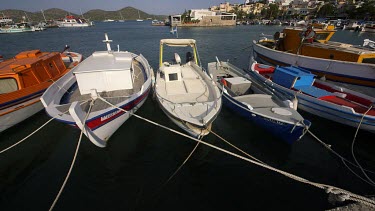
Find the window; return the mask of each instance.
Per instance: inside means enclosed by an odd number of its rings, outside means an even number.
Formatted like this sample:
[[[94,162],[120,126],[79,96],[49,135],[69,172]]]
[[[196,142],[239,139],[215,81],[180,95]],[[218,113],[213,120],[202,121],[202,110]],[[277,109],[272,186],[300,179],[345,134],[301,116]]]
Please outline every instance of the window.
[[[325,40],[329,35],[329,33],[316,33],[315,38],[317,40]]]
[[[362,61],[362,63],[366,63],[375,64],[375,58],[364,58]]]
[[[178,76],[177,73],[171,73],[173,74],[168,74],[169,78],[169,81],[173,81],[178,80]]]
[[[3,94],[13,92],[18,90],[18,88],[16,80],[13,78],[3,78],[1,79],[0,80],[0,94]]]

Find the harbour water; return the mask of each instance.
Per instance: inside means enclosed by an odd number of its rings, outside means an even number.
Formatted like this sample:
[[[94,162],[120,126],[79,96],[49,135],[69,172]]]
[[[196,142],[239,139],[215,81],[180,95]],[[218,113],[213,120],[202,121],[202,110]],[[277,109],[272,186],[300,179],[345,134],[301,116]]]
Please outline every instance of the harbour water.
[[[277,209],[290,210],[327,210],[344,204],[330,202],[325,191],[294,180],[200,144],[194,154],[172,179],[167,180],[183,162],[195,146],[195,142],[131,116],[111,138],[107,148],[99,148],[95,146],[84,137],[79,150],[76,163],[66,186],[56,205],[54,210],[246,210],[273,210]],[[56,121],[53,121],[23,143],[0,155],[0,210],[48,210],[56,196],[69,169],[80,134],[79,130]],[[270,165],[315,182],[333,185],[364,196],[375,196],[375,188],[361,180],[351,173],[339,158],[332,154],[308,134],[298,142],[290,146],[268,134],[256,125],[246,121],[224,107],[213,125],[213,131],[255,157]],[[124,22],[96,23],[94,27],[73,29],[67,28],[55,28],[40,32],[0,35],[0,53],[5,58],[9,58],[24,50],[39,49],[43,51],[60,51],[68,44],[72,51],[80,52],[86,57],[96,50],[106,50],[102,41],[106,32],[113,41],[111,48],[131,51],[145,56],[153,68],[158,68],[159,40],[166,38],[175,38],[167,27],[154,27],[149,21],[139,22]],[[283,27],[275,26],[248,25],[222,28],[178,28],[178,38],[191,38],[196,39],[200,57],[205,69],[208,62],[215,61],[215,56],[222,60],[228,60],[238,67],[247,68],[250,54],[252,40],[257,39],[260,33],[272,35]],[[323,141],[331,145],[333,149],[348,159],[353,161],[351,148],[356,129],[319,118],[307,113],[300,113],[312,122],[311,131]],[[34,131],[51,118],[43,111],[16,126],[0,134],[0,149],[6,148]],[[364,168],[375,171],[375,134],[360,130],[355,140],[354,151],[357,159]],[[162,112],[150,95],[144,105],[138,110],[137,114],[174,129],[180,131]],[[375,40],[375,34],[341,31],[337,31],[332,40],[361,45],[366,38]],[[238,153],[212,134],[202,140],[207,142]],[[370,172],[368,176],[375,178],[375,174]],[[360,175],[358,168],[351,166]]]

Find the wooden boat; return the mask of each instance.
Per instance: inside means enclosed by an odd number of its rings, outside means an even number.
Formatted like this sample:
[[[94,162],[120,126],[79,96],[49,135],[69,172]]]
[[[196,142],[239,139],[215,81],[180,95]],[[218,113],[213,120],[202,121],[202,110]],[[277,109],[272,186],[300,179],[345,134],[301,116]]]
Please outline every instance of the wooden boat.
[[[83,18],[76,17],[71,15],[67,15],[66,17],[61,20],[58,21],[58,27],[86,27],[93,26],[93,22],[85,19]]]
[[[5,130],[28,118],[43,109],[43,105],[40,101],[40,97],[47,88],[55,81],[67,73],[77,64],[82,61],[82,55],[77,53],[70,52],[66,52],[61,53],[57,52],[42,52],[39,50],[29,50],[20,53],[13,58],[5,60],[0,63],[0,132]]]
[[[196,41],[192,39],[162,39],[160,42],[160,62],[156,77],[154,91],[156,99],[160,107],[163,111],[173,122],[192,136],[197,138],[201,138],[209,133],[213,122],[220,112],[222,103],[221,98],[221,94],[214,82],[198,64],[199,60],[197,56]],[[164,62],[163,45],[175,47],[191,47],[194,53],[187,52],[186,63],[181,63],[181,59],[176,52],[174,55],[176,61]]]
[[[271,90],[268,86],[264,86],[262,82],[258,80],[244,71],[227,62],[219,61],[217,58],[217,62],[208,63],[208,70],[214,79],[217,85],[223,93],[223,104],[235,112],[258,125],[268,132],[272,133],[276,137],[290,144],[301,139],[311,124],[308,120],[304,119],[293,107],[293,103],[283,95],[278,94]]]
[[[375,132],[375,110],[374,106],[375,98],[366,95],[361,93],[320,80],[315,79],[315,75],[310,73],[308,70],[298,67],[289,66],[287,67],[273,67],[255,62],[251,66],[252,73],[262,80],[263,82],[279,92],[283,93],[291,99],[298,98],[298,108],[310,113],[336,122],[358,128],[360,123],[360,128],[371,132]]]
[[[263,37],[258,41],[253,40],[253,55],[258,62],[269,64],[275,66],[287,66],[292,65],[301,67],[307,69],[320,77],[324,77],[329,80],[371,87],[375,87],[375,50],[370,48],[337,42],[329,41],[335,32],[330,26],[320,29],[310,26],[306,29],[298,27],[291,28],[289,27],[283,29],[282,33],[276,32],[273,39]]]
[[[110,46],[107,34],[105,34],[107,46],[107,51],[97,51],[95,52],[63,77],[56,81],[54,86],[48,88],[41,98],[48,114],[60,121],[81,129],[91,142],[100,147],[105,147],[110,137],[128,118],[142,106],[146,99],[150,90],[153,71],[148,62],[141,54],[139,55],[126,51],[112,51]]]

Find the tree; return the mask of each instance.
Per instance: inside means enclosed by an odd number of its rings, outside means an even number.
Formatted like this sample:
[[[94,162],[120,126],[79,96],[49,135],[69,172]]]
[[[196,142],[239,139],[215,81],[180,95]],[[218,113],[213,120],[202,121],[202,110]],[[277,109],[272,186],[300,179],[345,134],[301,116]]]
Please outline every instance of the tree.
[[[317,16],[319,17],[323,17],[335,15],[336,11],[336,7],[330,3],[328,3],[324,5],[317,11]]]
[[[270,18],[277,18],[278,16],[279,10],[278,5],[274,4],[270,4],[269,6],[269,10],[267,16]]]

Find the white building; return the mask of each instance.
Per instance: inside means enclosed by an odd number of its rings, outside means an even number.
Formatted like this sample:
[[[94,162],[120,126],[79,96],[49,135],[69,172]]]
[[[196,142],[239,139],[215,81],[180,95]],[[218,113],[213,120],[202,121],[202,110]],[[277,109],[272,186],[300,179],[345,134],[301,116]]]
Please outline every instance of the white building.
[[[191,20],[203,20],[201,19],[205,16],[215,16],[216,14],[216,12],[208,10],[209,9],[193,9],[190,14]]]

